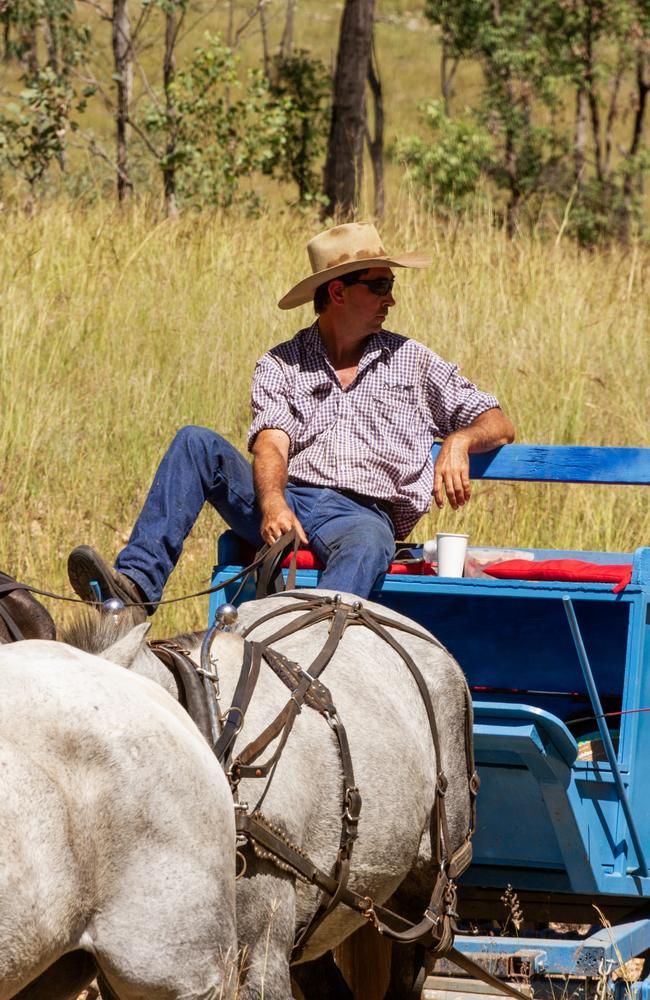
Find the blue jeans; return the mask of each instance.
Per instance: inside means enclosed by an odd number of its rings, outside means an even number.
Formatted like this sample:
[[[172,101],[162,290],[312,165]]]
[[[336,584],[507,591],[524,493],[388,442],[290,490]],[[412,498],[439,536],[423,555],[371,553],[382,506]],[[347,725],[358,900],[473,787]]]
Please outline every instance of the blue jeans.
[[[207,428],[188,426],[178,432],[161,462],[127,545],[118,556],[114,567],[137,583],[150,601],[160,600],[166,582],[181,554],[184,542],[207,499],[233,530],[256,549],[263,544],[260,532],[262,516],[254,491],[251,465],[227,440]],[[360,502],[329,488],[289,484],[285,494],[288,505],[299,519],[308,537],[311,549],[325,565],[319,588],[352,593],[366,598],[386,571],[393,557],[395,545],[392,522],[387,512],[375,504]]]

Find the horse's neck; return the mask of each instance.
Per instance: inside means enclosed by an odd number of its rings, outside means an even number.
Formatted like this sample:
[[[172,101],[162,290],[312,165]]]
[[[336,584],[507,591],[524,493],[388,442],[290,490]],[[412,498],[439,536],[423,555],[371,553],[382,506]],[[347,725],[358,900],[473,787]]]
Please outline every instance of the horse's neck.
[[[130,669],[135,673],[151,680],[163,687],[175,700],[179,700],[178,688],[172,672],[167,668],[149,647],[145,645],[140,653],[132,663]]]

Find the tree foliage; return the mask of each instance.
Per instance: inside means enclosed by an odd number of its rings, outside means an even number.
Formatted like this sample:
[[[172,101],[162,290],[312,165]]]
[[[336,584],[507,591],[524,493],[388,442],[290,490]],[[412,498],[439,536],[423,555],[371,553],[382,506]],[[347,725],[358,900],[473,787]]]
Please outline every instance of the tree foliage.
[[[277,173],[290,177],[297,184],[299,204],[305,204],[319,199],[321,192],[321,180],[316,168],[324,150],[329,129],[331,109],[331,79],[326,67],[305,50],[297,50],[289,56],[277,55],[273,63],[270,86],[270,94],[285,112],[285,137],[274,166]]]
[[[432,206],[438,209],[457,211],[465,207],[469,198],[474,195],[483,173],[493,165],[495,157],[494,141],[489,131],[478,122],[468,117],[452,118],[446,115],[442,101],[431,101],[422,108],[422,118],[433,134],[432,141],[426,141],[418,136],[413,136],[397,141],[393,155],[407,167],[407,176],[429,193]]]
[[[648,54],[650,39],[650,3],[646,0],[425,0],[428,20],[439,26],[446,55],[455,60],[472,60],[482,67],[484,86],[480,100],[464,120],[467,127],[487,129],[493,138],[495,154],[482,169],[506,196],[506,223],[511,234],[516,229],[522,208],[549,196],[570,207],[567,229],[588,242],[616,230],[619,236],[627,233],[636,214],[636,197],[648,164],[642,140],[646,95],[650,85]],[[631,93],[635,113],[630,140],[616,144],[614,137],[623,127],[622,93]],[[572,92],[575,97],[574,121],[566,113],[565,100]],[[457,143],[447,146],[447,159],[453,158]],[[454,134],[452,125],[444,125],[447,136]]]
[[[241,73],[236,55],[216,36],[206,36],[204,44],[196,49],[191,59],[176,75],[171,86],[174,114],[170,117],[161,99],[148,103],[141,117],[142,132],[148,139],[162,170],[173,164],[176,171],[179,196],[188,203],[209,204],[226,208],[241,199],[254,206],[259,205],[259,196],[242,189],[242,182],[257,172],[269,175],[280,169],[287,170],[299,184],[302,199],[314,193],[313,159],[319,148],[312,144],[312,130],[318,119],[309,113],[322,96],[314,82],[319,79],[306,56],[298,56],[283,65],[283,73],[271,84],[260,70]]]

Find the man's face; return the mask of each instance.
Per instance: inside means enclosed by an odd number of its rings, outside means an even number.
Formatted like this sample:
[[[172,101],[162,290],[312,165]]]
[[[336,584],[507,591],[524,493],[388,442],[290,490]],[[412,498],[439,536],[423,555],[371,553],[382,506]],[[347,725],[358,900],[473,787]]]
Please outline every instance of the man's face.
[[[368,334],[379,332],[386,319],[389,309],[396,304],[391,290],[378,296],[365,284],[357,283],[349,286],[345,286],[343,291],[344,301],[345,317],[351,324]],[[387,267],[374,267],[365,272],[360,278],[364,282],[379,278],[389,279],[394,277],[392,270]]]

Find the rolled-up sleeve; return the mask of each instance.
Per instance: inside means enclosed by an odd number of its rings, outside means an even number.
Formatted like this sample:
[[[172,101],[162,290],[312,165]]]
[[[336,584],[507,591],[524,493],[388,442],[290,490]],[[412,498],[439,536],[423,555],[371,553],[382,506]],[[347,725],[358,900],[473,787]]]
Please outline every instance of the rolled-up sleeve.
[[[427,368],[425,383],[428,406],[436,428],[440,436],[444,437],[456,430],[467,427],[483,412],[499,406],[499,400],[494,396],[484,392],[460,374],[457,365],[449,363],[432,353]]]
[[[286,378],[279,363],[267,354],[258,361],[253,376],[251,396],[252,421],[248,434],[248,447],[250,451],[259,432],[265,429],[279,429],[287,433],[293,445],[295,430],[295,419],[290,408]]]

